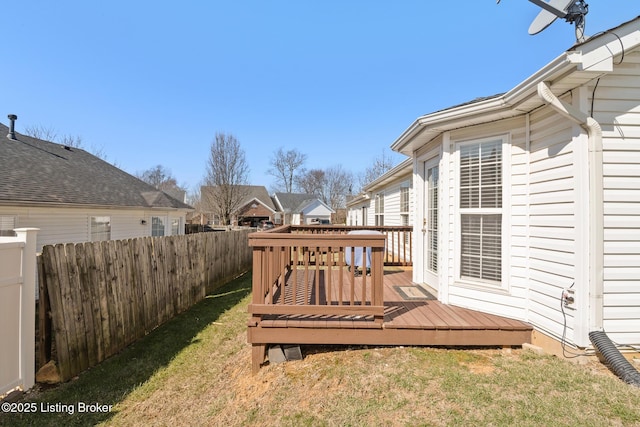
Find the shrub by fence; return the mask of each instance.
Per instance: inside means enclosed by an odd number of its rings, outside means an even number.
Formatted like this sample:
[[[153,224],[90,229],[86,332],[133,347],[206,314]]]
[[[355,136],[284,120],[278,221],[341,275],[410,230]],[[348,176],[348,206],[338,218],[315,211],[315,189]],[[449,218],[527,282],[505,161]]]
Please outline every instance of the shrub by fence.
[[[124,240],[45,246],[40,257],[40,296],[49,304],[50,316],[60,376],[65,381],[114,354],[182,311],[186,310],[220,285],[251,268],[252,254],[248,244],[248,230],[215,233],[205,233],[155,238],[148,237]],[[41,349],[40,360],[48,360],[51,350],[45,346]],[[41,323],[40,330],[43,334],[48,328]],[[40,343],[47,343],[46,337],[41,337]]]

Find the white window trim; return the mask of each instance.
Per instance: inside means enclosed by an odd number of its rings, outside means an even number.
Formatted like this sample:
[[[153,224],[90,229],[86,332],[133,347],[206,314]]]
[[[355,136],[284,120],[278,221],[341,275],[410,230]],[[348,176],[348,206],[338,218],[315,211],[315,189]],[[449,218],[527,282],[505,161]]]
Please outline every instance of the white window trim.
[[[454,271],[455,285],[465,287],[486,290],[494,290],[501,293],[510,291],[510,274],[509,264],[510,250],[510,195],[511,181],[510,177],[511,165],[511,146],[509,134],[502,134],[474,139],[451,141],[454,147],[453,158],[455,172],[453,179],[455,192],[453,225],[455,232]],[[460,149],[465,145],[485,143],[501,139],[502,145],[502,208],[465,209],[464,212],[468,214],[479,213],[484,213],[488,214],[497,213],[502,215],[501,220],[501,282],[496,282],[479,279],[473,280],[466,278],[461,278],[461,267],[460,252],[462,247],[461,242],[460,179]]]
[[[8,234],[15,235],[14,228],[18,228],[17,223],[17,217],[14,215],[8,215],[0,214],[0,224],[7,224],[7,226],[10,222],[11,224],[10,228],[4,228],[0,229],[0,231],[6,232],[3,234],[10,235]]]
[[[385,192],[380,192],[375,194],[374,201],[374,223],[378,226],[384,226],[385,206]],[[378,201],[382,199],[382,208],[379,212],[378,208],[379,204]],[[382,221],[378,219],[382,217]],[[379,222],[382,222],[382,224],[379,224]]]
[[[184,234],[184,224],[183,219],[184,218],[180,217],[173,216],[169,218],[169,221],[170,235],[179,235]],[[178,224],[177,228],[177,233],[174,233],[173,226],[175,220]]]
[[[409,214],[411,211],[411,184],[410,182],[406,182],[401,184],[399,192],[400,200],[400,211],[399,209],[400,214]],[[407,209],[403,211],[403,192],[406,191],[407,201],[406,200],[406,205]]]
[[[171,227],[167,216],[157,215],[153,215],[152,217],[151,215],[150,228],[150,235],[153,237],[164,237],[170,235]],[[162,221],[163,227],[163,234],[160,236],[154,236],[153,233],[153,220],[154,218],[158,218]],[[168,229],[169,233],[168,235],[167,231]]]
[[[112,240],[112,219],[111,215],[88,215],[88,241],[92,242],[105,241]],[[107,239],[99,238],[94,241],[94,234],[92,230],[92,218],[109,218],[109,235]]]

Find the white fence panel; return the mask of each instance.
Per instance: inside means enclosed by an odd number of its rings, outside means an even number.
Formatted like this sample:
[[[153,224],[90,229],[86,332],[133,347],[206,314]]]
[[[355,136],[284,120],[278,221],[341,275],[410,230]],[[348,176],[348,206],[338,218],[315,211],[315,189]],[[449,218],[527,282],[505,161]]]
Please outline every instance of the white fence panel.
[[[5,393],[15,388],[26,390],[33,386],[35,377],[35,294],[36,272],[36,236],[38,229],[25,228],[15,230],[18,237],[0,237],[0,395]]]

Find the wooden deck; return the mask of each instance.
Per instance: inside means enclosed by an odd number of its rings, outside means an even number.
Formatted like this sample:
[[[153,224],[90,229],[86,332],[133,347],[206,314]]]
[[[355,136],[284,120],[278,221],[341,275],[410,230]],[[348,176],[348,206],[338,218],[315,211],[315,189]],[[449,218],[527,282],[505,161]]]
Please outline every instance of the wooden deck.
[[[248,342],[254,345],[253,362],[254,372],[264,360],[266,344],[332,344],[387,345],[462,346],[518,346],[530,342],[532,327],[524,322],[439,303],[433,296],[411,281],[412,273],[410,268],[385,267],[383,278],[384,315],[380,319],[368,313],[364,304],[363,315],[332,315],[311,313],[299,314],[264,314],[258,317],[253,317],[248,326]],[[295,298],[296,304],[315,306],[325,304],[334,308],[342,306],[351,307],[359,301],[371,301],[369,293],[371,288],[366,282],[372,280],[371,276],[361,275],[354,277],[345,270],[325,267],[314,274],[288,274],[283,296],[280,291],[272,297],[276,300],[290,305]]]

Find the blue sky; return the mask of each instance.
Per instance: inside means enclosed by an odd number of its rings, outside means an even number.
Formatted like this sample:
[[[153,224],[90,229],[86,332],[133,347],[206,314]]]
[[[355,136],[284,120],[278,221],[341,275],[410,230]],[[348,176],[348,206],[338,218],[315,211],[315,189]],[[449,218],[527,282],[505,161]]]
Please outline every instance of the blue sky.
[[[0,34],[3,41],[2,92],[0,99],[0,121],[8,125],[7,113],[18,114],[17,132],[30,125],[55,129],[58,134],[82,137],[86,149],[101,149],[109,160],[130,173],[141,172],[159,164],[169,169],[180,184],[194,190],[204,176],[209,147],[216,132],[232,133],[241,142],[251,169],[250,183],[269,187],[273,180],[267,173],[270,158],[278,148],[297,149],[307,155],[307,169],[340,166],[357,174],[383,153],[418,116],[484,96],[508,91],[575,43],[574,28],[560,19],[535,37],[526,30],[541,9],[526,0],[472,0],[435,2],[427,0],[385,1],[372,0],[176,1],[133,1],[111,0],[107,2],[28,0],[4,4]],[[589,36],[640,16],[637,0],[590,0],[585,34]],[[392,156],[396,163],[405,159],[397,154]]]

